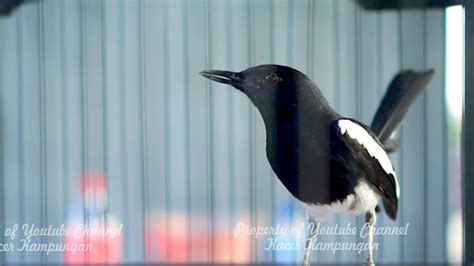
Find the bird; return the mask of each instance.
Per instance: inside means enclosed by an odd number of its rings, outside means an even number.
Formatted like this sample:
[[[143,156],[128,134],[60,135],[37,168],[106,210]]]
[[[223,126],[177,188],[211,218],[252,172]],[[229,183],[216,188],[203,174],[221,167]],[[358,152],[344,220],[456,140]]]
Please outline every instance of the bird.
[[[392,82],[378,109],[370,127],[355,119],[343,116],[331,107],[321,91],[307,75],[289,66],[267,64],[249,68],[240,72],[235,72],[224,70],[205,70],[199,73],[204,77],[216,82],[229,85],[246,95],[257,109],[264,121],[266,134],[266,155],[272,169],[287,191],[298,200],[304,208],[313,226],[306,240],[303,264],[308,265],[313,245],[316,239],[320,222],[331,215],[338,214],[365,215],[368,231],[368,264],[374,264],[372,248],[373,232],[379,201],[382,201],[386,213],[392,219],[396,219],[400,194],[400,188],[395,170],[388,154],[395,151],[400,145],[399,141],[389,137],[400,123],[413,101],[423,90],[433,75],[433,71],[420,72],[406,71],[399,74]]]

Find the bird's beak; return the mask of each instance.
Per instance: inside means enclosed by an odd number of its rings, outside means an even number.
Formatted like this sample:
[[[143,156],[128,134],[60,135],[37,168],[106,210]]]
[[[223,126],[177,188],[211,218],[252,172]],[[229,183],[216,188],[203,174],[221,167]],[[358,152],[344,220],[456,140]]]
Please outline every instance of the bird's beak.
[[[227,84],[234,86],[238,86],[242,83],[238,73],[228,71],[216,70],[207,70],[200,72],[201,75],[209,79],[220,83]]]

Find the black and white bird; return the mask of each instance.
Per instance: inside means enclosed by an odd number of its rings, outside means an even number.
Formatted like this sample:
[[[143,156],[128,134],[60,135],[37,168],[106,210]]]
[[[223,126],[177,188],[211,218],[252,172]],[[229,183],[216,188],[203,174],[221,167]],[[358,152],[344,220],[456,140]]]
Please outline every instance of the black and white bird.
[[[427,84],[433,73],[429,72],[420,73],[408,72],[401,73],[393,82],[380,107],[373,124],[376,132],[357,120],[341,116],[329,104],[317,86],[304,74],[290,67],[278,65],[261,65],[239,72],[216,70],[201,71],[201,75],[213,81],[230,85],[245,94],[257,108],[264,120],[266,131],[266,152],[269,163],[283,185],[304,207],[310,219],[316,226],[330,214],[351,214],[355,215],[366,214],[369,232],[369,246],[368,263],[373,264],[372,245],[372,229],[375,222],[375,211],[377,204],[381,200],[389,217],[396,220],[400,190],[396,173],[386,151],[397,149],[397,142],[388,138],[400,122],[412,102]],[[306,242],[304,264],[308,263],[312,245],[316,238],[317,229],[311,232]],[[383,136],[382,143],[378,136]],[[406,80],[408,76],[415,78]],[[414,83],[418,86],[408,86]]]

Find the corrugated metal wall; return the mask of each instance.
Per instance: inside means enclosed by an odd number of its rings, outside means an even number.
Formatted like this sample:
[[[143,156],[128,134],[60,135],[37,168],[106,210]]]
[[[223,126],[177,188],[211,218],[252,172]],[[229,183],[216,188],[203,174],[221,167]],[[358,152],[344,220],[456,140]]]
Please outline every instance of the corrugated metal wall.
[[[154,255],[150,247],[153,241],[144,228],[154,222],[165,227],[167,244],[174,235],[183,232],[191,242],[198,241],[203,248],[197,250],[188,242],[185,258],[195,261],[222,261],[219,232],[233,232],[235,225],[243,221],[250,225],[270,225],[280,223],[295,223],[304,219],[302,208],[293,201],[274,176],[265,157],[264,126],[260,116],[244,96],[224,86],[209,82],[197,74],[204,69],[227,69],[238,70],[264,63],[274,63],[290,65],[310,75],[324,92],[330,102],[343,114],[369,123],[387,84],[396,72],[404,68],[434,68],[437,73],[426,94],[416,103],[398,134],[402,140],[402,150],[393,156],[401,184],[401,207],[398,222],[393,222],[383,215],[379,216],[378,225],[392,226],[410,223],[408,236],[376,238],[382,248],[376,254],[377,262],[446,262],[446,218],[457,205],[454,178],[448,167],[443,71],[444,63],[444,12],[440,10],[416,10],[375,13],[360,9],[353,1],[255,0],[212,1],[190,0],[63,1],[46,0],[41,4],[26,5],[9,17],[0,19],[0,70],[3,143],[2,225],[4,229],[16,223],[33,223],[41,226],[66,224],[71,212],[71,205],[79,196],[78,183],[83,172],[102,172],[108,177],[110,210],[124,225],[123,259],[127,262],[166,261],[168,257]],[[271,252],[264,249],[266,238],[248,241],[250,261],[300,261],[302,252]],[[4,252],[0,254],[6,262],[62,262],[62,253],[20,252]],[[325,262],[364,262],[366,254],[348,251],[335,253],[319,252],[317,260]],[[326,221],[325,225],[348,222],[361,226],[364,218],[335,217]],[[359,241],[358,237],[322,236],[321,241]],[[55,239],[44,238],[37,240],[47,242]]]

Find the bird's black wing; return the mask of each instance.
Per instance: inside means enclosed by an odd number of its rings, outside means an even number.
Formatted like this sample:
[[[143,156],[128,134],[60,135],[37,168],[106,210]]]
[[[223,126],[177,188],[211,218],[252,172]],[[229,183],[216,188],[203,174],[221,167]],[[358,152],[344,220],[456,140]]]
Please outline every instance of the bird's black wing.
[[[370,127],[381,143],[387,144],[385,143],[398,126],[414,101],[423,91],[427,86],[434,74],[433,70],[418,72],[413,71],[403,71],[396,75],[392,81],[380,104],[374,117]]]
[[[331,126],[331,171],[333,178],[340,178],[351,179],[355,178],[364,179],[382,196],[384,205],[390,218],[395,219],[396,217],[398,205],[399,187],[396,174],[389,158],[380,142],[370,129],[366,126],[355,120],[343,118],[333,122]]]

